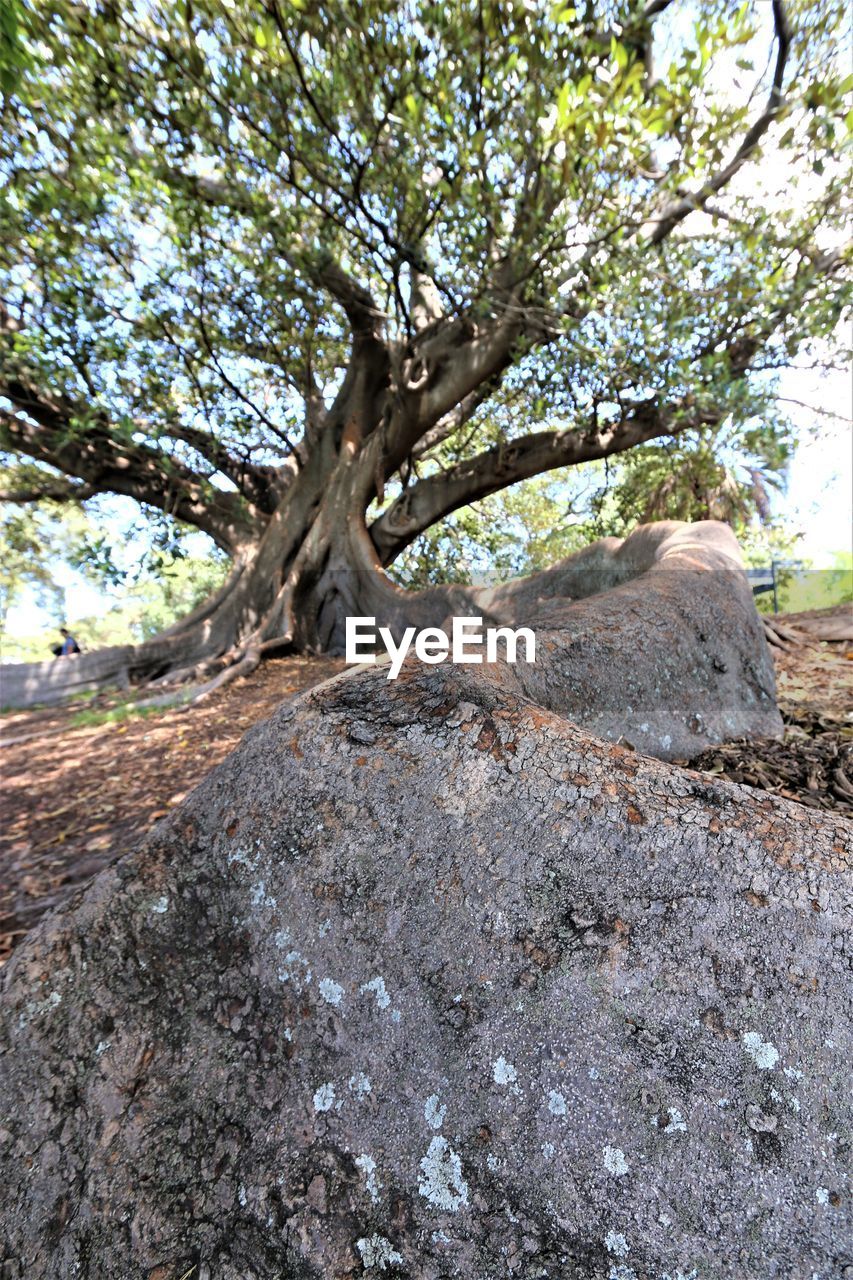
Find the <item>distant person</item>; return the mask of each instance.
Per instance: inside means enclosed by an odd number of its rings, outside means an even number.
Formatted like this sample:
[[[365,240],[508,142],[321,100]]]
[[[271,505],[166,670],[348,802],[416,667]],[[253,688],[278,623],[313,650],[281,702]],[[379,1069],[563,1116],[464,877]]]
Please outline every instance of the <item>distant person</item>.
[[[53,646],[52,650],[55,656],[71,656],[76,654],[80,654],[81,650],[76,640],[66,628],[63,627],[59,629],[63,639],[61,643]]]

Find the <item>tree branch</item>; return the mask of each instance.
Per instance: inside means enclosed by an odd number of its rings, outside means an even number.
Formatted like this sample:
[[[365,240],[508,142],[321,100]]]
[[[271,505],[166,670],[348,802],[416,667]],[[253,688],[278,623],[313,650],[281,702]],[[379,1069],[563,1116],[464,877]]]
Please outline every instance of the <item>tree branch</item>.
[[[411,290],[409,311],[412,323],[416,331],[422,331],[443,318],[444,310],[439,292],[431,276],[413,266],[410,270]]]
[[[17,489],[0,491],[0,502],[21,505],[48,500],[62,502],[83,501],[94,496],[97,491],[93,486],[46,476],[44,484]],[[0,435],[2,434],[3,422],[2,412],[0,412]]]
[[[485,383],[465,397],[458,405],[435,424],[418,442],[412,450],[411,457],[418,461],[445,440],[451,436],[469,420],[480,406],[494,392],[498,378]]]
[[[304,242],[295,245],[283,245],[276,240],[277,251],[289,267],[327,292],[341,305],[355,334],[378,336],[385,318],[369,291],[342,268],[329,254],[317,253]],[[154,169],[160,177],[178,186],[183,186],[208,204],[227,207],[237,212],[257,215],[258,205],[263,199],[236,186],[216,179],[187,174],[170,166],[159,164]],[[270,227],[275,227],[274,209],[270,206],[267,211],[270,216]]]
[[[660,407],[655,399],[639,403],[618,423],[590,433],[574,430],[537,432],[491,449],[464,461],[447,471],[437,473],[425,478],[403,492],[396,500],[371,526],[370,532],[383,564],[387,565],[423,531],[453,511],[520,481],[553,469],[611,456],[658,437],[717,421],[720,415],[706,412],[679,412],[676,407]]]
[[[315,259],[309,266],[309,275],[320,285],[328,291],[344,310],[354,334],[358,337],[370,337],[380,339],[385,317],[368,290],[342,269],[338,263],[329,256]]]
[[[263,466],[252,462],[247,458],[237,458],[224,447],[216,437],[198,428],[181,424],[170,424],[166,429],[166,434],[172,439],[181,441],[187,444],[217,471],[230,480],[244,497],[261,511],[270,515],[276,508],[284,490],[292,480],[293,469],[285,467]]]
[[[697,410],[687,401],[663,407],[654,398],[630,405],[618,423],[588,434],[571,431],[534,433],[482,453],[446,471],[433,474],[408,487],[373,524],[370,531],[383,564],[388,564],[427,527],[463,506],[529,477],[557,468],[611,456],[656,438],[720,421],[721,413],[714,410]],[[791,312],[791,305],[782,301],[756,329],[733,336],[726,348],[730,373],[737,378],[745,377],[773,332],[783,324]],[[802,270],[814,283],[841,270],[851,250],[849,243],[826,251],[808,248],[802,250]],[[712,342],[696,355],[698,360],[715,355],[716,345]],[[425,444],[430,433],[422,433]],[[456,407],[463,410],[464,400]]]
[[[709,198],[725,187],[752,154],[783,106],[782,86],[791,42],[791,31],[784,0],[772,0],[772,7],[777,54],[772,84],[764,110],[747,131],[731,161],[699,189],[663,210],[650,237],[650,244],[659,244],[691,213],[704,207]]]
[[[390,476],[400,467],[432,429],[464,404],[469,404],[485,385],[490,390],[511,361],[513,348],[523,331],[523,313],[519,310],[506,305],[494,320],[475,324],[462,315],[426,331],[415,340],[411,354],[403,364],[396,392],[403,409],[388,434],[385,456],[385,474]]]
[[[115,434],[102,414],[93,415],[64,395],[46,396],[15,377],[0,382],[0,394],[11,401],[18,413],[0,409],[0,448],[28,456],[80,481],[92,491],[123,494],[154,507],[209,534],[224,549],[232,553],[258,536],[264,525],[255,510],[238,495],[213,488],[201,476],[175,458]],[[93,425],[83,425],[88,417]]]

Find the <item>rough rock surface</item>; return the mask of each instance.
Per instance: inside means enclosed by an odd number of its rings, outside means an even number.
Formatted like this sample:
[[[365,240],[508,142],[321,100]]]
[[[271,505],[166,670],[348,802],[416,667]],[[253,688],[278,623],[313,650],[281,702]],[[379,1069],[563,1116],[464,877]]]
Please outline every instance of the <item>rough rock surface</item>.
[[[528,695],[539,704],[564,715],[601,736],[663,759],[684,758],[718,742],[737,737],[781,736],[783,725],[776,704],[773,664],[734,535],[727,525],[711,521],[692,524],[663,522],[641,527],[626,539],[604,539],[549,570],[484,593],[481,602],[490,615],[533,626],[538,637],[536,665],[518,667],[518,677]]]
[[[849,896],[850,826],[840,820],[671,767],[592,738],[520,695],[513,669],[414,666],[389,683],[379,667],[343,674],[262,723],[149,839],[38,928],[3,974],[0,1130],[4,1279],[297,1280],[359,1276],[693,1280],[835,1280],[852,1267],[849,1168]]]

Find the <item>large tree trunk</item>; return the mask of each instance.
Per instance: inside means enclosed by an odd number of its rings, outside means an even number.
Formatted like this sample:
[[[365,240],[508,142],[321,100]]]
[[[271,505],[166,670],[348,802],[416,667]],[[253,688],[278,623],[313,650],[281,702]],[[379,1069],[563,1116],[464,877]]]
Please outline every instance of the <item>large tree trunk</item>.
[[[266,654],[288,648],[312,652],[342,649],[344,619],[348,613],[372,613],[397,632],[410,622],[438,625],[447,616],[458,593],[449,587],[420,595],[401,591],[388,579],[364,519],[366,510],[382,483],[388,464],[377,420],[381,418],[383,365],[375,369],[361,365],[339,397],[339,403],[274,510],[262,521],[256,508],[253,521],[231,543],[233,569],[224,587],[186,618],[138,647],[123,646],[69,660],[9,666],[4,672],[3,705],[18,706],[59,701],[85,690],[118,684],[199,685],[190,696],[204,696],[216,684],[251,669]]]
[[[691,395],[668,402],[654,395],[620,399],[620,418],[528,433],[417,477],[416,464],[469,423],[523,349],[549,342],[551,331],[538,314],[525,311],[522,283],[495,276],[487,290],[492,302],[482,315],[450,315],[416,305],[407,338],[387,338],[383,313],[366,290],[332,261],[321,262],[318,278],[342,309],[350,328],[352,349],[335,401],[327,406],[309,371],[304,434],[276,466],[235,457],[215,434],[171,421],[166,436],[192,453],[168,455],[118,429],[101,406],[92,418],[91,406],[67,390],[45,390],[32,370],[0,377],[0,390],[15,411],[0,410],[0,445],[60,474],[5,496],[18,503],[46,498],[80,501],[101,491],[126,495],[206,532],[232,557],[233,572],[220,592],[185,620],[144,644],[61,661],[4,667],[1,703],[14,707],[61,700],[80,691],[118,684],[176,686],[154,691],[160,700],[205,697],[215,686],[253,669],[266,654],[288,647],[301,651],[340,651],[346,615],[373,616],[397,635],[407,626],[440,626],[449,614],[487,613],[493,604],[486,595],[450,586],[409,594],[394,585],[383,570],[421,533],[457,509],[536,474],[617,454],[649,441],[720,421],[720,413]],[[745,376],[762,337],[753,335],[734,340],[727,351],[734,376]],[[367,529],[366,512],[394,477],[409,481]],[[14,334],[21,326],[0,304],[0,330]],[[511,592],[502,592],[500,617],[512,619]],[[819,259],[820,274],[836,270],[837,253]],[[414,273],[413,299],[419,298],[420,278]]]
[[[115,432],[105,413],[79,438],[70,426],[87,412],[70,394],[44,394],[29,378],[1,384],[17,412],[0,416],[1,443],[72,478],[62,489],[68,498],[109,490],[145,502],[209,533],[232,557],[235,571],[219,595],[179,625],[143,645],[69,662],[44,663],[5,672],[3,701],[11,706],[58,700],[75,692],[118,682],[200,684],[192,696],[204,696],[214,684],[251,669],[265,654],[287,645],[306,651],[340,648],[346,614],[369,614],[398,631],[408,624],[438,625],[466,599],[451,587],[412,596],[399,591],[382,571],[417,535],[457,508],[544,470],[610,455],[706,419],[684,408],[645,400],[627,403],[620,422],[578,430],[537,432],[410,483],[368,531],[364,514],[392,477],[411,474],[411,461],[467,423],[513,360],[517,344],[536,340],[505,288],[491,318],[434,317],[404,342],[385,338],[383,316],[368,293],[332,263],[325,263],[322,278],[346,313],[353,337],[349,362],[335,401],[328,407],[309,398],[304,437],[279,468],[241,463],[214,438],[182,425],[171,427],[173,438],[189,445],[212,471],[170,458],[167,468],[156,449]],[[235,487],[228,491],[209,482],[218,473]],[[16,502],[39,496],[17,492]]]
[[[265,654],[287,647],[343,652],[347,616],[371,617],[399,643],[406,628],[440,627],[449,632],[452,617],[480,617],[485,626],[529,627],[537,637],[535,663],[518,665],[517,678],[529,697],[600,735],[663,758],[686,757],[726,738],[780,732],[772,664],[731,529],[713,521],[690,526],[671,521],[642,527],[625,540],[605,539],[547,571],[491,588],[447,585],[410,593],[393,584],[382,569],[346,476],[335,476],[299,539],[286,518],[275,517],[258,547],[211,602],[168,633],[135,650],[112,651],[112,679],[120,663],[127,679],[159,686],[142,694],[148,702],[171,703],[201,699],[234,677],[250,673]],[[102,663],[107,654],[48,664],[48,674],[69,672],[79,682],[89,663]],[[46,699],[35,685],[28,691],[32,701]],[[3,700],[13,702],[7,682]]]
[[[610,455],[673,430],[675,409],[647,399],[626,407],[622,421],[588,431],[537,432],[415,481],[367,529],[366,511],[423,443],[471,416],[489,384],[510,362],[520,329],[511,307],[480,327],[450,320],[424,330],[405,350],[383,340],[381,318],[368,296],[335,277],[353,332],[352,357],[335,402],[309,418],[304,439],[286,467],[269,477],[255,467],[250,490],[219,492],[207,513],[218,541],[231,552],[235,569],[221,591],[192,615],[153,640],[135,647],[4,671],[3,703],[13,707],[58,700],[73,692],[115,683],[148,686],[142,698],[162,704],[197,701],[287,647],[303,652],[343,652],[346,617],[369,616],[399,639],[406,628],[440,627],[452,616],[481,616],[486,625],[513,623],[536,628],[541,642],[536,666],[524,675],[539,701],[606,736],[623,737],[652,754],[691,753],[729,736],[778,730],[771,666],[731,531],[709,524],[692,551],[687,527],[661,524],[624,541],[606,540],[544,575],[493,590],[448,585],[410,593],[390,581],[384,568],[422,531],[459,506],[548,468]],[[59,456],[62,413],[49,404],[28,448],[48,449],[55,464],[75,465],[80,480],[96,479],[106,445],[99,436],[97,457]],[[142,500],[136,476],[161,473],[140,446],[114,443],[110,472]],[[185,468],[179,476],[187,520],[204,493],[194,473]],[[617,588],[604,610],[570,605],[609,587]]]

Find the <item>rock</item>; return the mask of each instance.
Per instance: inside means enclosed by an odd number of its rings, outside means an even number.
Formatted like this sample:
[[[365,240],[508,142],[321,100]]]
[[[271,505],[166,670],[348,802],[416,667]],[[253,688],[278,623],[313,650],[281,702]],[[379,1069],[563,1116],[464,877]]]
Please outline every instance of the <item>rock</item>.
[[[391,683],[379,667],[346,673],[280,709],[134,851],[38,928],[12,959],[3,977],[0,1124],[4,1277],[101,1280],[208,1275],[216,1280],[270,1280],[380,1276],[602,1280],[839,1277],[851,1259],[849,1159],[850,827],[841,820],[666,765],[594,738],[523,695],[516,667],[423,667],[414,661]],[[373,730],[352,741],[353,722]]]
[[[734,535],[726,524],[709,521],[693,524],[662,522],[637,528],[626,540],[604,539],[546,571],[477,594],[478,604],[490,618],[534,627],[538,639],[536,665],[518,670],[524,689],[538,703],[569,717],[598,735],[663,759],[688,758],[712,744],[739,737],[781,736],[784,727],[776,705],[774,667]]]

